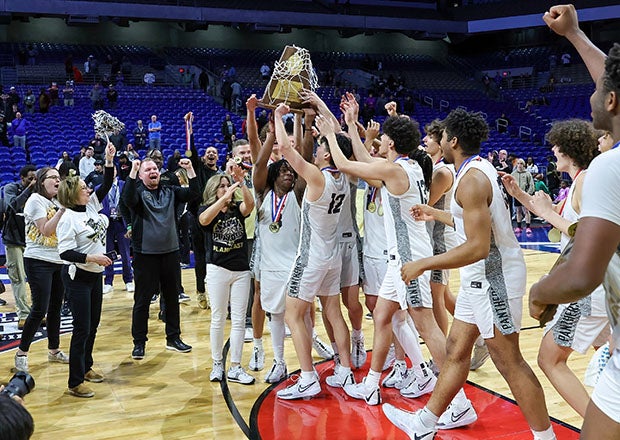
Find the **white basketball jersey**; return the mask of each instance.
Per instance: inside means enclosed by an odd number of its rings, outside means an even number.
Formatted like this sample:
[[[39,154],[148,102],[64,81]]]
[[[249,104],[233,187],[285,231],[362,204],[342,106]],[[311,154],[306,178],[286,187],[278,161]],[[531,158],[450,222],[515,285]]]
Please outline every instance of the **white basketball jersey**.
[[[261,271],[289,271],[293,264],[299,243],[300,231],[300,218],[301,210],[294,191],[290,191],[279,201],[271,189],[266,194],[258,210],[258,225],[257,229],[260,240],[260,253]],[[279,204],[282,209],[279,219],[278,226],[274,228],[272,224],[275,223]]]
[[[385,221],[384,220],[389,257],[391,261],[397,258],[404,263],[432,256],[432,249],[429,236],[424,222],[415,221],[410,213],[410,208],[415,205],[426,203],[428,199],[422,170],[416,161],[404,158],[394,161],[403,168],[407,175],[409,183],[409,189],[402,195],[395,195],[389,192],[387,188],[383,185],[381,192]]]
[[[492,200],[489,208],[491,215],[491,243],[489,255],[484,259],[460,268],[461,290],[469,294],[489,295],[491,290],[490,300],[504,303],[506,299],[522,297],[525,293],[526,283],[526,267],[522,251],[512,229],[511,217],[506,195],[497,172],[489,161],[476,157],[463,166],[455,178],[454,195],[458,194],[461,179],[471,169],[476,169],[482,172],[488,179],[492,188]],[[463,209],[459,206],[455,196],[451,203],[451,212],[453,216],[459,246],[467,240],[464,229],[463,220]],[[461,194],[467,192],[468,188],[462,187]]]
[[[373,258],[378,258],[383,259],[387,258],[387,252],[386,235],[384,221],[384,207],[382,201],[382,192],[380,188],[367,187],[364,194],[364,230],[363,255]]]
[[[297,257],[299,264],[314,267],[335,267],[339,265],[339,238],[337,234],[337,227],[342,210],[350,208],[344,204],[345,199],[350,192],[349,181],[346,175],[342,173],[336,173],[337,178],[329,171],[323,170],[325,185],[323,193],[316,201],[311,202],[304,196],[302,205],[301,220],[301,232]]]
[[[438,221],[427,222],[427,228],[431,237],[434,255],[442,254],[456,246],[457,242],[456,232],[454,228]],[[453,179],[453,183],[450,189],[440,197],[433,207],[439,210],[446,211],[450,209],[454,191],[455,183],[455,170],[453,165],[444,163],[443,160],[434,165],[433,170],[433,176],[439,169],[447,169],[452,175]]]
[[[356,203],[357,185],[349,181],[349,192],[347,193],[343,202],[343,207],[340,213],[337,232],[339,238],[339,242],[353,242],[358,240],[359,236],[359,232],[356,220]]]

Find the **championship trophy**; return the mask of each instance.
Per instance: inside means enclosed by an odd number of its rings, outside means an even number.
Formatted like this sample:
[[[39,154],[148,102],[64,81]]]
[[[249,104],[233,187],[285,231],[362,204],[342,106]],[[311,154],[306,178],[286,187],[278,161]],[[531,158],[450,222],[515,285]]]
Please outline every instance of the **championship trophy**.
[[[125,124],[117,118],[102,110],[97,110],[92,116],[94,123],[94,131],[100,135],[104,140],[105,138],[106,146],[110,141],[109,136],[113,134],[118,133],[125,128]]]
[[[577,229],[578,223],[576,222],[571,224],[568,228],[568,235],[570,236],[570,240],[548,273],[551,273],[560,265],[567,261],[572,250],[574,243],[574,237]],[[539,324],[542,329],[547,322],[551,321],[557,310],[558,305],[552,304],[547,304],[544,310],[541,314],[539,318]],[[558,229],[558,237],[557,241],[559,241],[561,232]]]
[[[290,107],[293,112],[301,113],[304,106],[300,93],[303,90],[315,91],[318,86],[318,81],[312,65],[309,51],[305,49],[294,46],[286,46],[279,60],[275,63],[272,75],[267,86],[263,96],[259,102],[259,106],[271,109],[275,109],[280,103],[284,103]]]

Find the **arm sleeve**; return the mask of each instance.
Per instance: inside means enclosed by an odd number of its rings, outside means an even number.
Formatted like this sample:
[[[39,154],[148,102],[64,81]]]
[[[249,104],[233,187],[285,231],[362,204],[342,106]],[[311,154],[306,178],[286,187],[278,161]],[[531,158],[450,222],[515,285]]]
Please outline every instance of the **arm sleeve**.
[[[60,252],[60,257],[62,260],[74,263],[86,263],[86,254],[78,252],[74,250],[68,250],[61,253]]]
[[[136,206],[139,200],[139,196],[137,190],[137,184],[136,180],[129,177],[127,177],[121,197],[121,199],[127,208],[132,208]]]

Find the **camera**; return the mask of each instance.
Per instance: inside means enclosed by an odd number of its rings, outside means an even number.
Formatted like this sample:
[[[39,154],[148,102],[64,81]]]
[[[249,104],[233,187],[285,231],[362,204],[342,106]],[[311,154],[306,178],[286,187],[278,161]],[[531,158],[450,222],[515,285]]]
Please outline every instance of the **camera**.
[[[15,396],[22,398],[33,390],[35,386],[35,382],[33,377],[29,374],[21,371],[18,371],[11,379],[5,387],[0,393],[1,394],[6,395],[11,398]]]

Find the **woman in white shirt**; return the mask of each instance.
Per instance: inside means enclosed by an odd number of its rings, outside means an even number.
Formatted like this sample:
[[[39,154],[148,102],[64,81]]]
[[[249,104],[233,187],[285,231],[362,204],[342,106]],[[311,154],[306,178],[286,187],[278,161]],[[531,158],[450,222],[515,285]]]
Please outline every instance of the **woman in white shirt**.
[[[73,317],[73,331],[71,341],[71,354],[69,371],[68,390],[69,394],[79,397],[93,397],[95,392],[84,384],[84,380],[97,383],[103,381],[103,376],[92,369],[93,363],[92,353],[98,325],[100,321],[102,302],[102,274],[104,267],[112,264],[112,260],[105,253],[106,248],[105,243],[106,233],[109,222],[107,216],[98,213],[102,208],[100,201],[104,199],[111,187],[114,176],[113,160],[115,153],[115,147],[109,143],[106,152],[106,159],[103,184],[91,195],[88,187],[82,178],[72,173],[59,184],[58,199],[66,209],[65,215],[58,223],[57,230],[59,255],[66,262],[61,272],[67,295],[71,298],[70,305]]]

